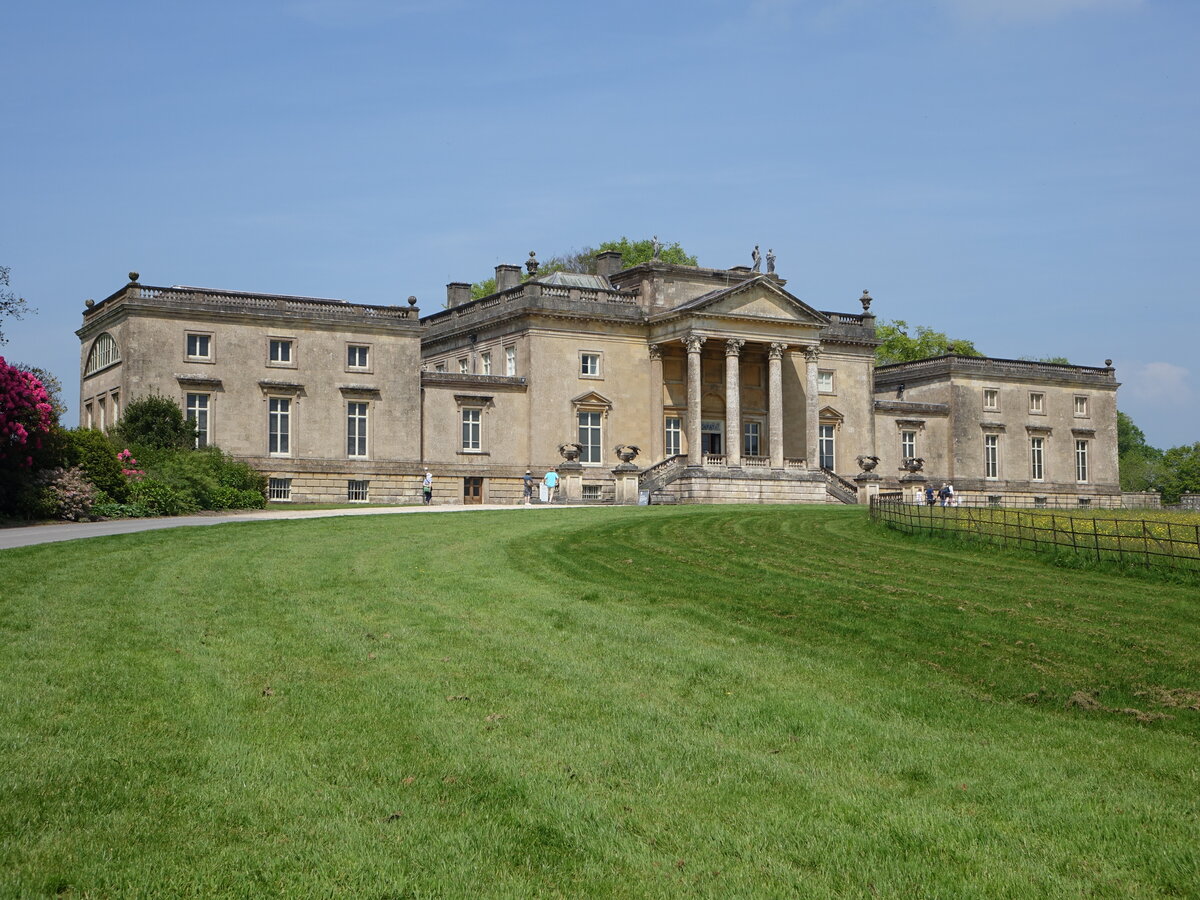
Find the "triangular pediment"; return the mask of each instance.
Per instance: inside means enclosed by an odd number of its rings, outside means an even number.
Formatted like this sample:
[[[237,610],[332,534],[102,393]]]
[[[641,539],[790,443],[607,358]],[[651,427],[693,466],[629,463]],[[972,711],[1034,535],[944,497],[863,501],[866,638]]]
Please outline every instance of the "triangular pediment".
[[[822,420],[833,420],[840,421],[844,420],[844,415],[831,406],[825,406],[819,410],[818,418]]]
[[[612,408],[612,401],[600,394],[594,391],[590,391],[572,399],[571,403],[575,406],[603,407]]]
[[[760,320],[817,326],[829,325],[829,318],[785,290],[769,278],[760,276],[729,288],[709,293],[676,307],[672,312],[678,313],[683,312],[708,316]]]

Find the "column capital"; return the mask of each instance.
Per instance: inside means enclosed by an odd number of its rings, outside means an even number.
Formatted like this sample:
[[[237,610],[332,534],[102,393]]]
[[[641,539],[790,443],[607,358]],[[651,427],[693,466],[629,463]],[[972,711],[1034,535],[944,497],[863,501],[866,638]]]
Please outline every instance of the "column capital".
[[[663,355],[663,349],[661,345],[657,343],[650,343],[648,346],[649,358],[652,360],[661,360]]]
[[[690,333],[682,339],[689,353],[699,353],[703,344],[706,340],[706,336]]]
[[[725,341],[725,356],[739,356],[742,347],[745,343],[745,340],[741,339],[732,338]]]
[[[810,346],[805,348],[806,363],[815,364],[818,362],[820,355],[820,348],[817,346]]]
[[[768,354],[770,359],[777,360],[781,360],[785,351],[789,346],[785,343],[770,343],[768,349]]]

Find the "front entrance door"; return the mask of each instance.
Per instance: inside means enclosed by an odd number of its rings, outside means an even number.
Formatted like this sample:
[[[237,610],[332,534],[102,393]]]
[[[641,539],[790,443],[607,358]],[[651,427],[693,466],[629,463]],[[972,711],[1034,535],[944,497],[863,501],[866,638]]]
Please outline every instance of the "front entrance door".
[[[701,433],[701,448],[703,453],[718,455],[723,454],[723,437],[724,423],[719,420],[702,420]]]
[[[464,504],[482,504],[482,495],[483,477],[464,477],[464,489],[463,500]]]

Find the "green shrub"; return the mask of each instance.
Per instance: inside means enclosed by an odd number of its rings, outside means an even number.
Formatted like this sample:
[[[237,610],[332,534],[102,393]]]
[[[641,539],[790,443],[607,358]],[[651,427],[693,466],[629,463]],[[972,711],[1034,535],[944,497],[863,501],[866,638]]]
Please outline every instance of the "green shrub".
[[[196,440],[196,430],[194,424],[185,418],[182,410],[174,400],[160,395],[150,395],[130,402],[114,430],[114,436],[124,444],[135,450],[135,455],[144,462],[145,449],[183,449],[193,447]]]
[[[131,484],[129,493],[132,503],[145,508],[151,516],[170,516],[183,515],[197,512],[200,508],[191,494],[185,490],[181,490],[167,483],[149,478]]]
[[[128,484],[116,455],[120,448],[114,445],[106,434],[98,430],[78,428],[63,433],[67,442],[66,457],[67,465],[80,467],[89,481],[97,488],[117,503],[124,501],[128,494]]]
[[[216,447],[197,450],[144,449],[139,459],[151,478],[169,485],[190,498],[197,508],[215,510],[234,508],[262,508],[265,504],[266,478],[245,463],[235,461]]]
[[[117,502],[100,491],[91,511],[91,518],[96,519],[110,519],[148,517],[155,514],[150,510],[139,503],[125,503]]]
[[[258,509],[265,508],[266,502],[264,495],[258,491],[219,486],[215,493],[215,504],[211,509]]]

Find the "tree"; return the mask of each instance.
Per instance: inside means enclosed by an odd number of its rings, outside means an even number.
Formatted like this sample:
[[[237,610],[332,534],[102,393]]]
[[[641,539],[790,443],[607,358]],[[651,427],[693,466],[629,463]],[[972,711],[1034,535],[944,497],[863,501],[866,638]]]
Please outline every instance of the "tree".
[[[36,503],[35,471],[43,462],[43,448],[57,432],[55,418],[49,395],[39,380],[30,373],[9,364],[0,356],[0,512],[28,514]]]
[[[1022,361],[1040,362],[1050,364],[1071,365],[1070,361],[1065,357],[1059,356],[1039,357],[1022,356],[1017,358]]]
[[[8,288],[10,284],[10,267],[0,265],[0,321],[5,317],[11,317],[15,319],[21,319],[28,310],[26,300],[17,296]],[[7,339],[0,329],[0,345],[7,343]]]
[[[1142,431],[1128,414],[1117,411],[1117,426],[1119,479],[1122,490],[1135,492],[1160,490],[1163,472],[1163,452],[1149,445]]]
[[[0,466],[7,468],[28,468],[32,466],[31,452],[40,446],[43,439],[54,428],[55,418],[49,395],[39,380],[33,374],[10,365],[0,356]]]
[[[61,382],[55,375],[45,368],[18,363],[15,367],[35,376],[41,383],[49,395],[55,418],[59,421],[67,410],[62,398],[63,388]]]
[[[1160,484],[1163,502],[1171,504],[1178,502],[1182,493],[1200,493],[1200,441],[1189,445],[1184,445],[1168,449],[1162,456],[1162,468]]]
[[[603,241],[597,248],[586,247],[553,257],[540,263],[535,276],[525,275],[524,280],[544,277],[558,271],[596,274],[596,257],[598,253],[615,250],[621,253],[622,268],[628,268],[653,259],[653,239],[647,239],[632,241],[624,236],[618,240]],[[660,260],[667,264],[694,266],[698,265],[696,256],[687,253],[678,242],[661,245]],[[472,298],[478,299],[495,292],[497,283],[493,277],[486,280],[472,284]]]
[[[885,364],[911,361],[948,354],[977,357],[982,356],[971,341],[963,339],[951,339],[946,334],[925,326],[916,326],[914,337],[908,333],[908,324],[905,320],[881,321],[876,325],[876,335],[884,341],[876,350],[876,364]]]
[[[133,447],[153,449],[189,449],[194,447],[196,439],[195,424],[185,418],[179,405],[169,398],[157,395],[150,395],[130,402],[126,407],[124,413],[114,429],[114,436],[121,442]]]

